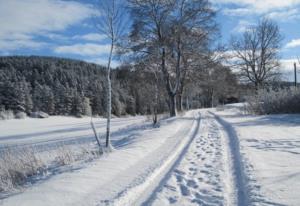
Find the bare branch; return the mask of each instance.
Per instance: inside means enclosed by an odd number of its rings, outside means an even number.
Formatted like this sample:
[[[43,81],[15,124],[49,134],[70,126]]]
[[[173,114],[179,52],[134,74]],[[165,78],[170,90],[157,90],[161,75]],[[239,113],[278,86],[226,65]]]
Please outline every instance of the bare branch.
[[[267,19],[263,19],[257,26],[253,26],[245,31],[241,38],[235,37],[231,44],[233,49],[235,53],[234,57],[237,59],[235,64],[239,67],[242,76],[246,77],[249,81],[254,83],[256,87],[262,86],[262,85],[276,74],[278,73],[276,71],[279,67],[278,52],[282,38],[280,34],[279,29],[275,22],[271,21]]]

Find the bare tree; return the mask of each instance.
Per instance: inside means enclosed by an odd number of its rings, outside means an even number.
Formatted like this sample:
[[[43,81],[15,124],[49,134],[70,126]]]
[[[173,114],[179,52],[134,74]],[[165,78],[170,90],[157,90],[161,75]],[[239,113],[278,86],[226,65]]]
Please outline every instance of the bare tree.
[[[278,74],[277,70],[280,65],[279,63],[278,52],[280,48],[280,44],[282,39],[279,28],[276,23],[268,19],[264,19],[258,23],[258,25],[250,27],[245,31],[241,37],[235,37],[231,44],[234,54],[233,56],[236,60],[235,64],[239,68],[241,72],[241,76],[245,78],[254,84],[256,89],[262,86],[269,80],[270,80]]]
[[[185,75],[184,58],[188,56],[188,53],[193,53],[196,48],[200,48],[204,44],[197,44],[209,36],[208,28],[211,28],[215,26],[214,22],[212,21],[214,14],[207,0],[188,1],[184,0],[159,0],[155,1],[151,0],[130,0],[131,12],[133,19],[133,26],[130,37],[133,44],[132,49],[140,59],[147,58],[151,55],[160,61],[160,70],[163,75],[163,78],[166,90],[169,97],[169,102],[170,116],[176,116],[177,111],[176,100],[176,96],[179,92],[181,83],[183,83],[182,79]],[[193,39],[195,44],[191,44],[192,41],[186,41],[189,39]],[[190,59],[185,60],[190,61]]]
[[[124,33],[126,24],[125,19],[126,21],[125,11],[122,5],[123,1],[119,0],[99,0],[98,9],[99,13],[96,17],[95,25],[101,34],[105,35],[110,42],[110,48],[108,57],[107,68],[107,99],[106,104],[107,102],[106,115],[107,121],[106,136],[106,140],[105,147],[109,150],[113,149],[110,142],[110,133],[111,111],[112,108],[111,103],[111,94],[112,90],[111,85],[111,79],[110,75],[111,71],[111,63],[113,58],[114,50],[118,42],[121,38]]]
[[[160,68],[159,61],[156,60],[158,59],[151,58],[151,56],[148,57],[150,58],[144,59],[142,60],[144,61],[139,61],[138,64],[135,65],[135,69],[136,68],[143,73],[147,73],[150,74],[150,75],[154,81],[153,89],[152,96],[153,99],[148,101],[152,103],[151,106],[153,108],[151,108],[153,116],[153,123],[155,126],[158,120],[158,115],[159,97],[160,93],[159,89],[160,77],[160,71],[159,66]]]
[[[203,75],[207,75],[222,59],[223,57],[219,55],[218,56],[214,55],[217,53],[216,51],[210,52],[208,48],[205,47],[201,49],[198,48],[200,47],[191,47],[191,48],[188,53],[185,53],[183,57],[183,68],[179,91],[178,94],[178,110],[181,111],[183,110],[183,98],[185,94],[183,93],[187,93],[189,89],[188,89],[187,85],[190,84],[195,84],[195,82],[197,82],[204,81],[201,83],[205,83],[209,79],[203,78]],[[199,41],[196,43],[191,42],[192,46],[193,45],[201,42]],[[207,41],[202,39],[202,43],[207,43]]]

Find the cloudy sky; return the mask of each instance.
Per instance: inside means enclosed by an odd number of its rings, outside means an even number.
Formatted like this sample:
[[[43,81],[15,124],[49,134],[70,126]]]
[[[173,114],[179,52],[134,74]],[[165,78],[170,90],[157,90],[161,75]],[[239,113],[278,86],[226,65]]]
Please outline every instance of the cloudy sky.
[[[56,56],[80,59],[92,62],[103,64],[109,48],[103,35],[98,34],[94,28],[93,17],[98,14],[92,6],[93,0],[68,1],[64,0],[0,0],[0,55],[37,55]],[[256,23],[258,19],[265,16],[277,21],[284,37],[282,45],[281,56],[284,69],[292,71],[292,67],[297,55],[300,56],[300,0],[212,0],[213,6],[218,12],[217,20],[220,26],[222,37],[221,41],[226,44],[230,36],[243,32],[246,27]]]
[[[282,66],[282,70],[286,79],[291,80],[293,79],[293,63],[297,60],[297,56],[300,56],[300,0],[212,0],[214,6],[218,12],[218,22],[220,25],[222,33],[222,39],[223,43],[228,43],[230,36],[241,34],[247,27],[256,23],[260,18],[267,17],[277,22],[279,26],[284,39],[282,43],[282,47],[280,54]]]

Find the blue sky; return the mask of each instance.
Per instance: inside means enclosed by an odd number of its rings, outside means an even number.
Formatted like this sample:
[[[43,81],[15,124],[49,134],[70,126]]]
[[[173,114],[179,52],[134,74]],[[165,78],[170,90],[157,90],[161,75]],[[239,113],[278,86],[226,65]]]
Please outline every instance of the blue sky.
[[[56,56],[79,59],[91,62],[102,64],[106,62],[106,56],[109,50],[109,46],[104,36],[98,33],[94,28],[93,17],[99,13],[92,7],[93,0],[73,0],[0,0],[0,55],[35,55]],[[300,0],[212,0],[213,7],[218,11],[217,20],[220,26],[222,36],[221,43],[227,43],[231,35],[237,35],[243,32],[247,26],[254,24],[262,17],[268,17],[278,22],[284,38],[280,54],[282,61],[282,68],[286,71],[292,71],[293,63],[300,54]],[[114,65],[119,64],[114,61]]]

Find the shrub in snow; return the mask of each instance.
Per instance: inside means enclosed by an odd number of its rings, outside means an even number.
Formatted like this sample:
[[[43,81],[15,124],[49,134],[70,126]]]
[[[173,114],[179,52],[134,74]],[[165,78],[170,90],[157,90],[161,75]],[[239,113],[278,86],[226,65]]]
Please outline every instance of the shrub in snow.
[[[13,119],[14,117],[13,111],[9,110],[4,110],[0,111],[0,120],[4,120]]]
[[[90,116],[92,115],[92,111],[90,103],[90,99],[88,98],[84,98],[83,107],[83,115]]]
[[[28,177],[41,173],[45,170],[45,166],[38,156],[35,153],[33,148],[27,147],[29,148],[21,148],[7,149],[1,150],[0,155],[0,191],[10,191],[24,183]]]
[[[76,161],[81,160],[90,160],[95,159],[95,158],[100,156],[104,152],[100,152],[99,149],[93,149],[87,146],[81,146],[80,149],[79,155],[76,156]]]
[[[57,165],[63,166],[65,165],[69,165],[77,161],[79,161],[83,160],[83,161],[95,159],[95,158],[100,156],[101,155],[99,151],[95,145],[85,144],[87,145],[67,145],[61,144],[60,146],[59,144],[55,150],[55,154],[54,163]]]
[[[248,104],[247,105],[247,109],[250,113],[259,114],[268,114],[291,113],[300,113],[300,91],[299,89],[291,88],[293,89],[271,90],[259,90],[256,95],[252,96],[247,99]]]
[[[15,114],[15,118],[18,119],[25,119],[26,117],[27,116],[25,112],[18,112]]]
[[[30,117],[35,118],[47,118],[50,116],[46,113],[41,111],[36,111],[38,112],[31,112]]]
[[[28,147],[24,148],[19,147],[0,149],[0,192],[10,192],[14,191],[19,188],[27,182],[29,178],[35,177],[41,175],[46,175],[48,170],[54,167],[69,165],[77,161],[89,161],[95,159],[101,155],[97,149],[94,144],[86,144],[78,146],[79,145],[65,145],[63,144],[52,150],[44,151],[48,155],[41,155],[32,147]]]
[[[75,155],[70,148],[67,147],[63,145],[62,146],[58,148],[57,153],[57,157],[56,155],[55,161],[60,165],[66,165],[70,164],[75,161]]]

